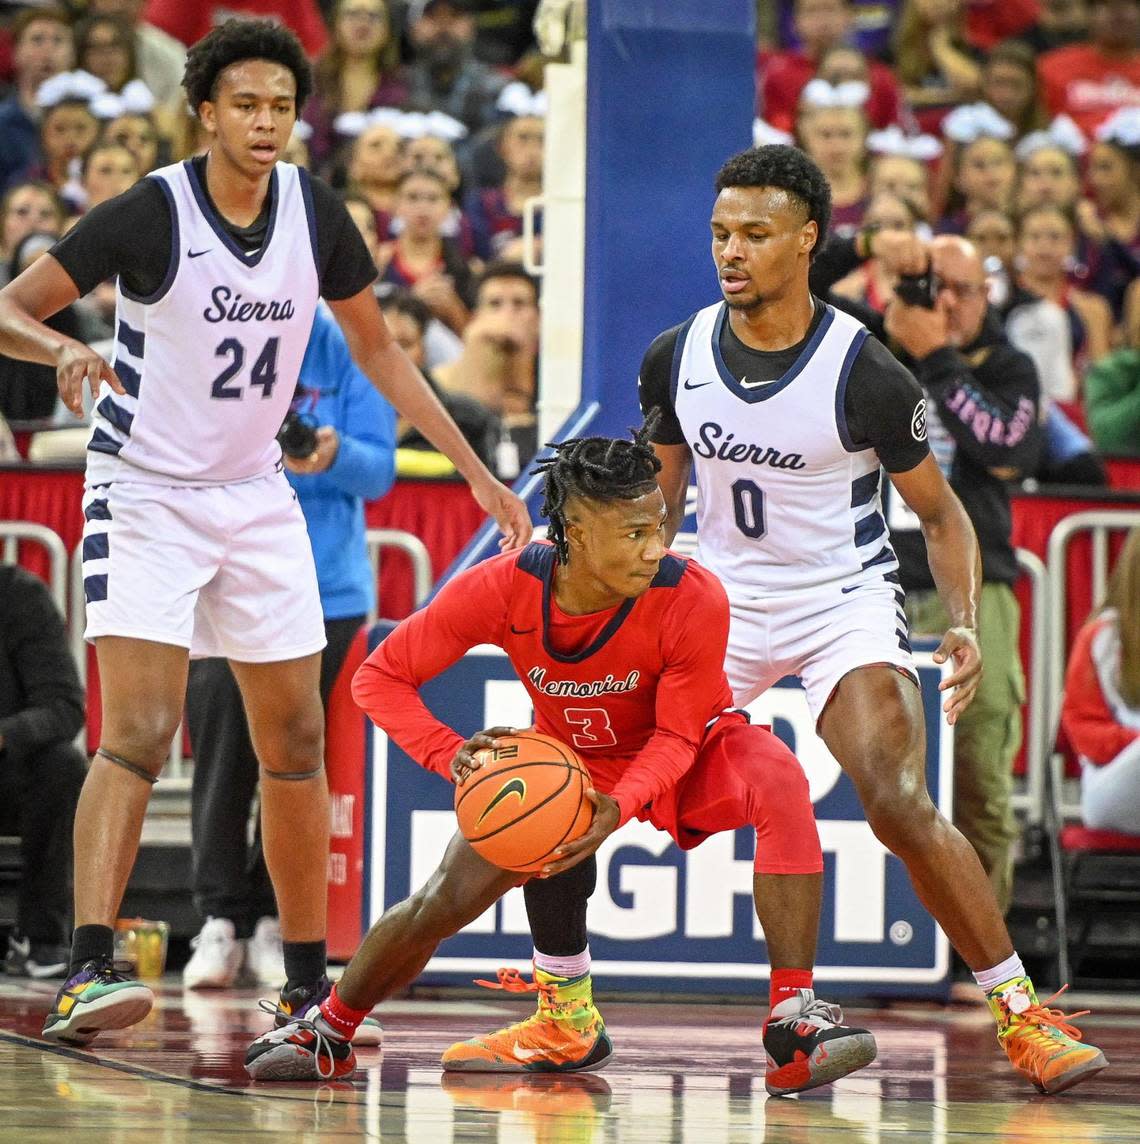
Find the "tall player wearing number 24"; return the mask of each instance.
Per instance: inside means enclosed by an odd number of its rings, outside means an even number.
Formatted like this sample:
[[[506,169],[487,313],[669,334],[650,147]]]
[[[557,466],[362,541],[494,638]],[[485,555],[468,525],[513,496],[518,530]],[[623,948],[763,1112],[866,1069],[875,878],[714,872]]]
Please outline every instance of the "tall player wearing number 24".
[[[833,1081],[874,1059],[874,1039],[866,1030],[845,1027],[838,1009],[814,998],[812,977],[823,865],[805,777],[795,757],[767,728],[753,727],[733,706],[723,667],[729,620],[726,593],[708,571],[669,552],[662,540],[667,508],[657,484],[658,463],[644,427],[632,442],[593,437],[564,442],[542,463],[551,539],[487,561],[452,580],[427,608],[402,623],[363,664],[354,681],[354,698],[403,750],[427,768],[461,783],[479,764],[475,752],[498,744],[499,727],[466,739],[433,717],[417,690],[479,644],[503,647],[533,701],[537,730],[574,745],[591,771],[595,817],[586,835],[556,851],[539,876],[532,879],[491,866],[457,833],[427,884],[377,921],[326,1002],[253,1042],[246,1065],[255,1079],[316,1079],[347,1075],[355,1068],[349,1037],[373,1005],[416,978],[441,940],[459,931],[521,881],[535,946],[533,983],[527,985],[514,970],[500,970],[499,988],[538,992],[538,1012],[523,1022],[448,1048],[442,1066],[449,1071],[573,1071],[601,1067],[613,1050],[592,996],[585,911],[596,877],[595,850],[611,832],[634,817],[651,823],[687,850],[714,833],[752,825],[756,833],[754,896],[771,963],[771,1012],[763,1029],[768,1091],[782,1095]]]
[[[85,782],[75,822],[75,927],[69,976],[46,1019],[44,1037],[79,1044],[142,1019],[154,1001],[149,989],[119,972],[112,962],[114,921],[135,857],[147,802],[182,714],[190,654],[229,658],[240,687],[262,773],[262,839],[279,906],[287,980],[280,1004],[285,1013],[327,993],[325,934],[328,813],[318,675],[325,636],[312,555],[303,516],[283,473],[277,434],[294,393],[319,295],[327,299],[360,369],[457,467],[514,546],[531,534],[525,506],[486,470],[388,331],[371,290],[374,266],[344,206],[327,186],[279,159],[311,84],[309,65],[295,36],[270,21],[233,21],[214,30],[189,50],[184,81],[188,102],[211,140],[206,155],[161,169],[84,217],[64,239],[0,293],[0,353],[56,366],[61,397],[79,414],[86,382],[97,399],[88,456],[83,563],[88,638],[96,644],[103,698],[102,741]],[[117,281],[114,367],[87,347],[44,327],[42,321],[110,277]]]

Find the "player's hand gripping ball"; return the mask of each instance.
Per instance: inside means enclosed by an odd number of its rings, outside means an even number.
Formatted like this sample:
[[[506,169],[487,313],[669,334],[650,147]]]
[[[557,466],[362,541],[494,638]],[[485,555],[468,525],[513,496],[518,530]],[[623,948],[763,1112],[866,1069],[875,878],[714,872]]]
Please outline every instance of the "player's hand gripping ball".
[[[582,836],[591,826],[595,808],[585,793],[592,785],[588,771],[574,750],[558,740],[530,730],[496,737],[500,745],[474,753],[481,765],[455,787],[455,808],[461,832],[479,855],[500,868],[522,872],[537,872],[550,862],[555,849]]]

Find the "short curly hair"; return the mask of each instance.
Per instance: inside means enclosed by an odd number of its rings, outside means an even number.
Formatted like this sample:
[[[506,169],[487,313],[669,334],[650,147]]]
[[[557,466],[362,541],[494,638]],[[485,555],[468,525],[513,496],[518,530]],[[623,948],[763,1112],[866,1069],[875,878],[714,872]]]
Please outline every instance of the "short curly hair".
[[[731,187],[769,187],[781,189],[796,197],[806,209],[808,219],[816,222],[820,234],[809,256],[812,260],[821,248],[827,235],[831,213],[831,193],[826,177],[810,157],[792,145],[776,144],[752,148],[741,152],[728,159],[717,173],[715,184],[718,193]]]
[[[295,105],[298,116],[312,89],[312,72],[303,48],[295,34],[287,28],[271,20],[232,18],[212,30],[188,50],[182,83],[190,108],[196,116],[201,103],[215,100],[218,77],[223,70],[237,62],[256,59],[267,60],[280,64],[292,72],[296,83]]]

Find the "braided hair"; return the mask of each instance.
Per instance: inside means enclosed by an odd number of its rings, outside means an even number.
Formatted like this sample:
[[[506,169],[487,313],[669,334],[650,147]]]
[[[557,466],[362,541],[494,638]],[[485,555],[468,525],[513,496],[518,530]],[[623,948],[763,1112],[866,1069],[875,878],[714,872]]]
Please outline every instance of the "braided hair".
[[[569,547],[566,535],[565,503],[573,495],[602,502],[636,499],[651,492],[657,487],[656,475],[662,466],[650,443],[650,436],[658,418],[654,410],[640,429],[632,431],[633,441],[604,437],[584,437],[548,444],[555,454],[537,461],[535,471],[544,474],[543,514],[549,518],[548,539],[553,542],[558,563],[565,564],[569,561]]]

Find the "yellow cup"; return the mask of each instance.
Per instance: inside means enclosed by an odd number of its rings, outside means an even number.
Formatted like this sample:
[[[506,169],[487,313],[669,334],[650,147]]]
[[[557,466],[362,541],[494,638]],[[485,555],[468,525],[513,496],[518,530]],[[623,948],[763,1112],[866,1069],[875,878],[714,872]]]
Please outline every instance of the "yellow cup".
[[[170,926],[166,922],[134,918],[117,920],[115,930],[115,959],[132,963],[139,978],[160,978],[164,972]]]

